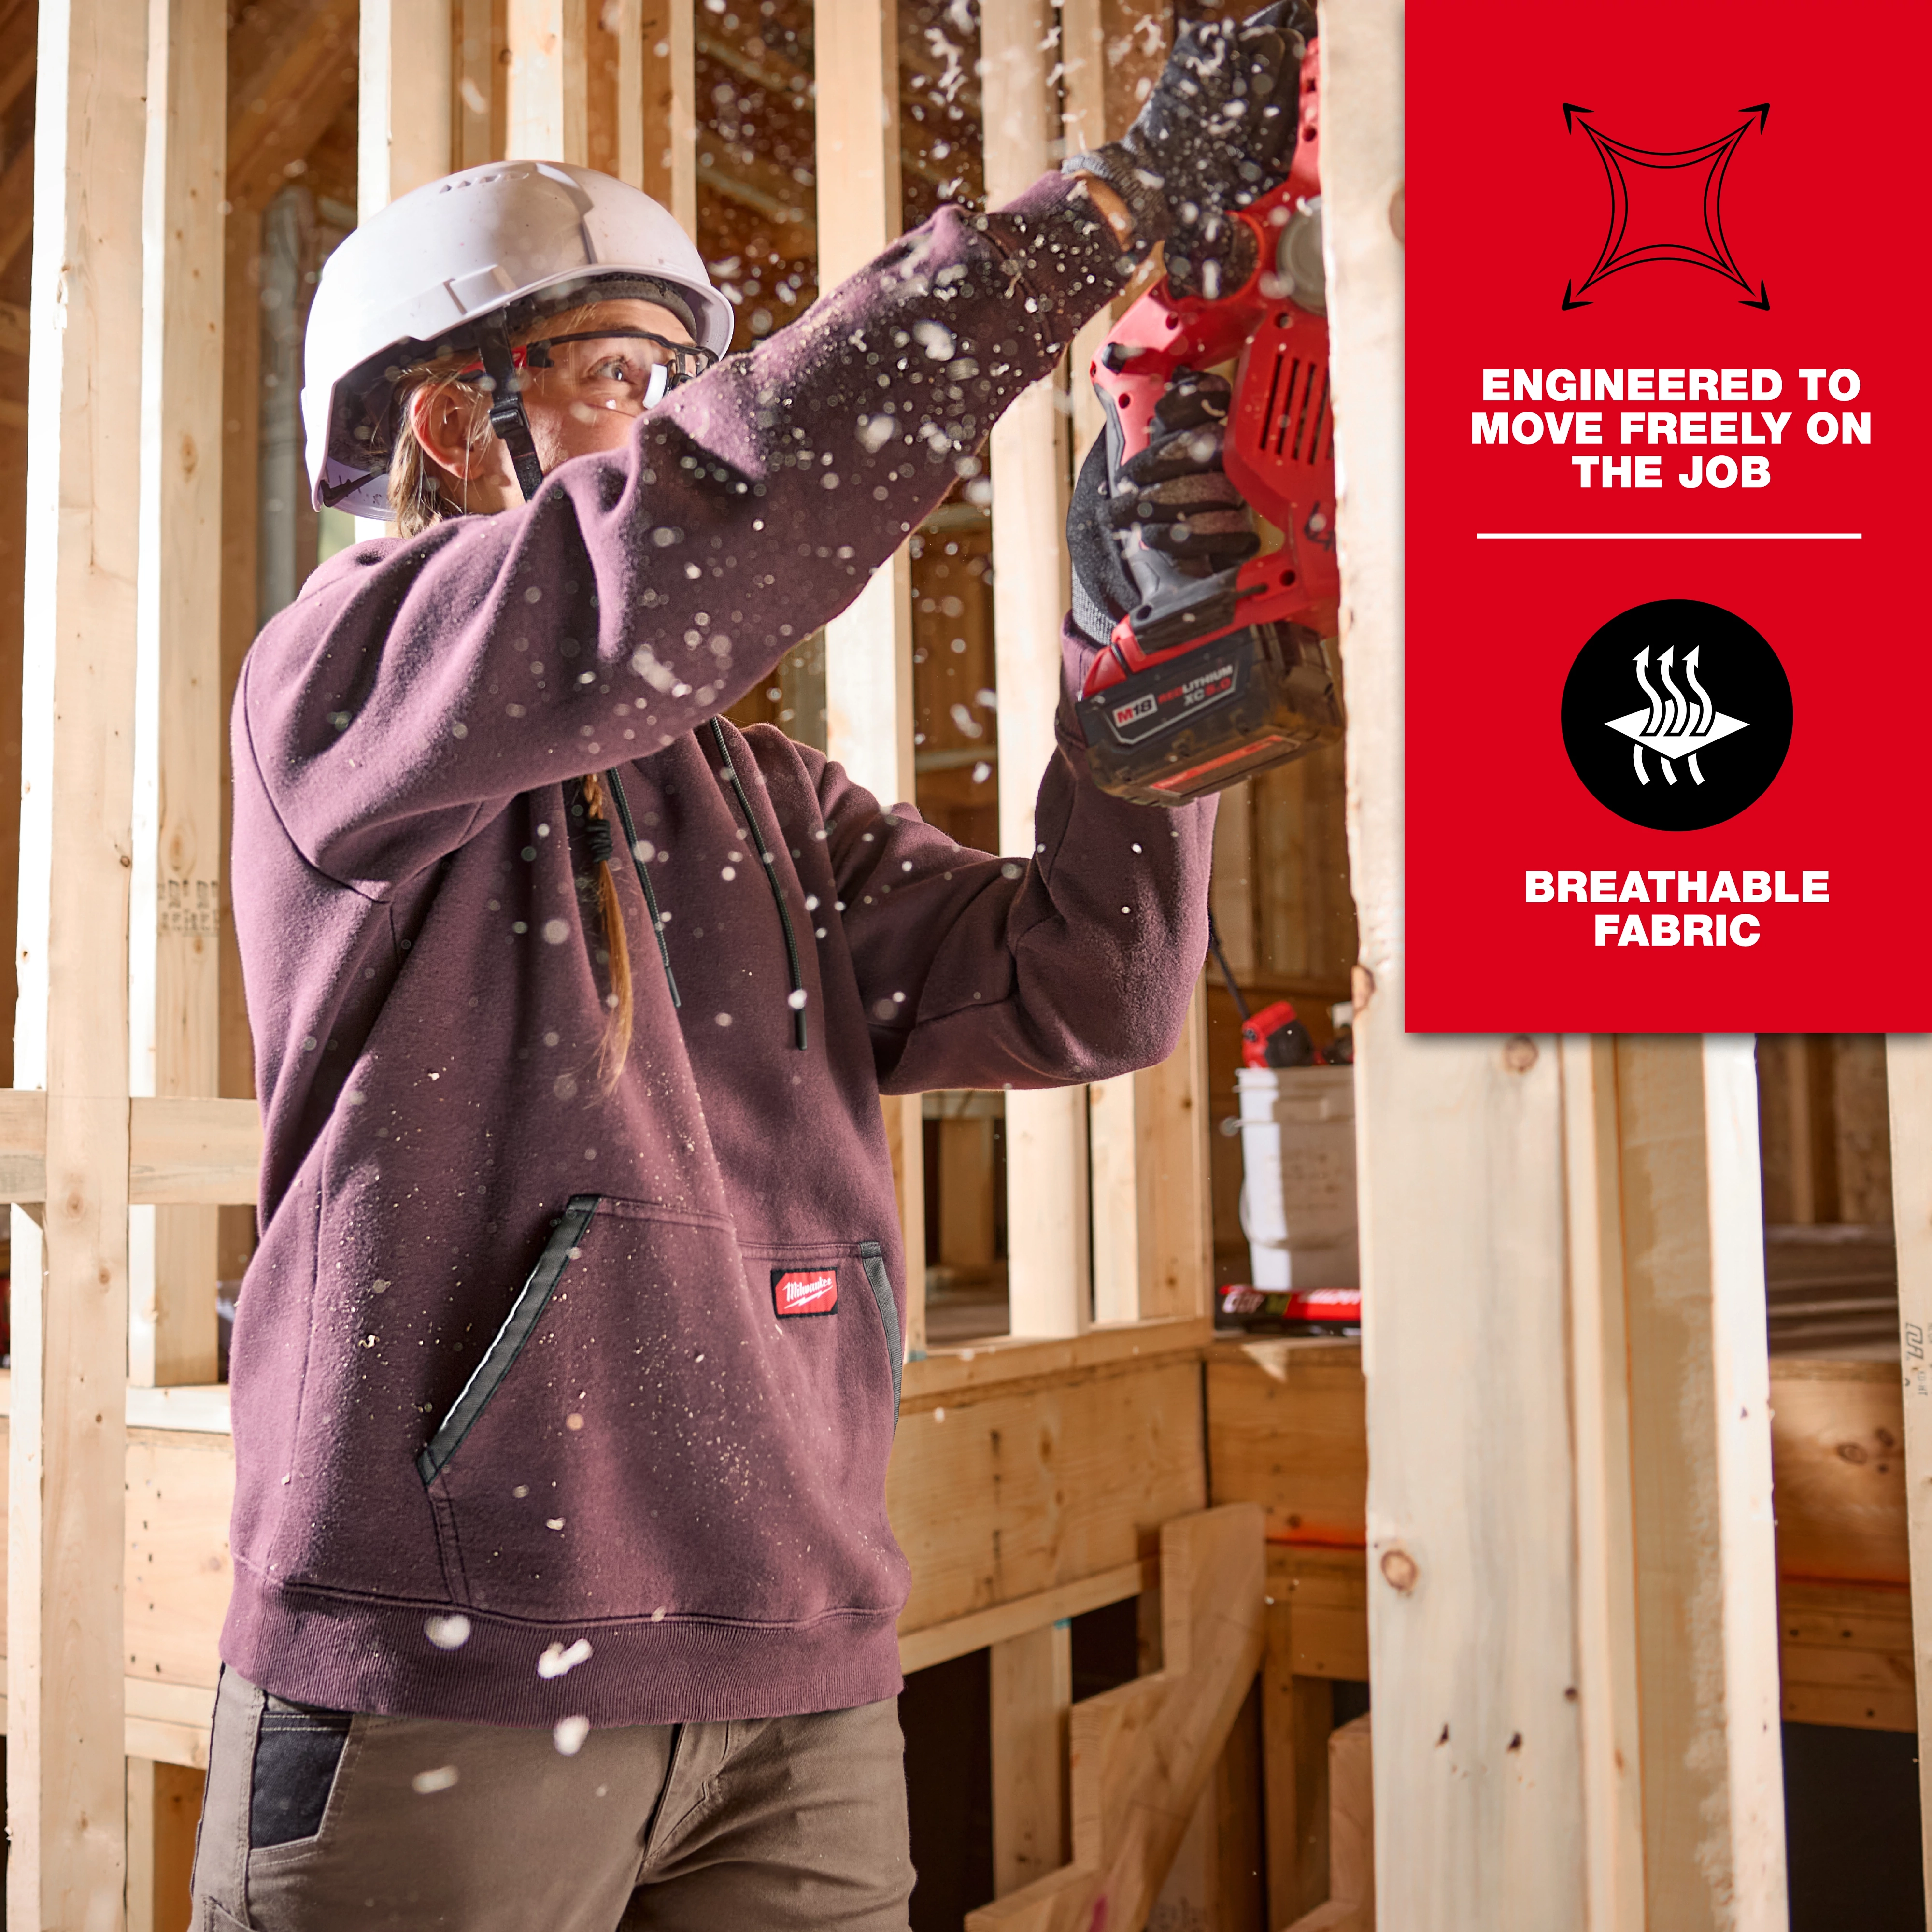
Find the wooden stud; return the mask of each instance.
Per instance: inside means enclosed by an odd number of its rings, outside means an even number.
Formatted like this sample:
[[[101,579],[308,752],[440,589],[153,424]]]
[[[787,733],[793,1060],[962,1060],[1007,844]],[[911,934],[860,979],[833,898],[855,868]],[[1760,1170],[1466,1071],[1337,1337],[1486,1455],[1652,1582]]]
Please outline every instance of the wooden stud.
[[[940,1260],[949,1268],[989,1270],[995,1261],[995,1204],[992,1190],[994,1121],[989,1115],[976,1114],[940,1119],[936,1124],[939,1142],[940,1211],[939,1252]]]
[[[588,165],[588,0],[508,0],[507,20],[508,62],[506,154],[511,158],[547,160]]]
[[[1211,1316],[1213,1296],[1211,1195],[1209,1176],[1206,1009],[1204,986],[1198,981],[1176,1049],[1166,1061],[1135,1075],[1136,1186],[1138,1193],[1141,1251],[1140,1318]]]
[[[1268,1610],[1267,1651],[1262,1677],[1264,1776],[1267,1797],[1266,1834],[1270,1924],[1284,1927],[1328,1897],[1330,1825],[1328,1740],[1333,1727],[1333,1691],[1328,1680],[1295,1675],[1288,1653],[1288,1606],[1277,1596]]]
[[[1754,1075],[1749,1039],[1679,1037],[1616,1042],[1624,1274],[1642,1764],[1645,1890],[1652,1924],[1781,1928],[1786,1906],[1770,1432]]]
[[[452,30],[452,166],[459,170],[482,165],[501,158],[505,135],[504,69],[499,56],[500,38],[498,24],[502,0],[454,0],[451,8]]]
[[[1294,1921],[1286,1932],[1373,1932],[1376,1924],[1370,1717],[1367,1714],[1334,1732],[1328,1741],[1331,1893],[1327,1901]]]
[[[1244,994],[1258,968],[1254,786],[1245,781],[1220,794],[1214,835],[1212,904],[1222,952]]]
[[[220,1088],[219,933],[222,737],[220,622],[226,19],[224,0],[154,0],[151,30],[145,224],[140,515],[130,969],[130,1084],[136,1094],[214,1096]],[[218,1209],[203,1207],[134,1209],[130,1232],[129,1376],[145,1385],[215,1381]]]
[[[364,220],[398,196],[449,172],[452,162],[452,38],[450,0],[362,0],[361,13],[358,188],[358,212]],[[516,70],[512,64],[513,101]]]
[[[1576,1474],[1580,1685],[1585,1862],[1591,1932],[1642,1932],[1646,1923],[1640,1712],[1628,1328],[1628,1312],[1622,1287],[1627,1264],[1618,1200],[1615,1047],[1609,1039],[1566,1038],[1562,1043],[1565,1142],[1570,1216],[1570,1268]]]
[[[1402,1028],[1402,256],[1387,212],[1402,176],[1402,33],[1400,0],[1367,0],[1327,13],[1323,33],[1324,174],[1337,418],[1348,425],[1342,499],[1353,880],[1363,932],[1357,1082],[1370,1438],[1370,1636],[1377,1709],[1385,1714],[1375,1792],[1384,1847],[1377,1890],[1390,1922],[1410,1932],[1586,1924],[1574,1666],[1574,1638],[1564,1322],[1558,1295],[1564,1249],[1560,1086],[1548,1044],[1408,1036]],[[1509,1752],[1520,1734],[1533,1755]]]
[[[191,1866],[196,1826],[206,1779],[198,1769],[132,1755],[127,1760],[127,1808],[128,1856],[127,1879],[127,1932],[181,1932],[192,1916]]]
[[[1067,1714],[1072,1703],[1071,1624],[1063,1619],[994,1644],[989,1648],[994,1894],[1002,1898],[1063,1865],[1067,1859],[1066,1792]]]
[[[1135,1114],[1138,1075],[1129,1074],[1094,1083],[1088,1089],[1094,1321],[1097,1324],[1137,1322],[1141,1314],[1142,1235]]]
[[[1927,1664],[1916,1672],[1916,1695],[1919,1746],[1922,1841],[1927,1870],[1932,1872],[1932,1360],[1928,1360],[1928,1336],[1932,1336],[1932,1035],[1889,1036],[1886,1042],[1894,1223],[1896,1232],[1904,1396],[1904,1428],[1912,1587],[1910,1595],[1914,1655]]]
[[[1061,686],[1060,632],[1069,596],[1063,533],[1066,512],[1067,452],[1054,378],[1038,382],[1009,407],[991,433],[1000,850],[1018,856],[1034,850],[1034,805],[1041,776],[1058,752],[1054,724]],[[1090,1272],[1086,1093],[1080,1088],[1008,1093],[1006,1108],[1010,1327],[1015,1335],[1051,1336],[1079,1334],[1093,1319]],[[980,10],[981,80],[986,194],[992,206],[1013,198],[1049,168],[1056,118],[1046,76],[1056,52],[1052,11],[1045,0],[986,0]]]
[[[814,26],[819,287],[826,290],[856,272],[897,236],[902,224],[896,9],[894,0],[820,0]],[[873,576],[854,603],[825,628],[826,734],[828,752],[884,806],[915,800],[910,558],[903,546]],[[919,1096],[886,1096],[883,1101],[907,1261],[907,1351],[922,1354],[925,1346],[925,1227],[922,1114]]]
[[[125,1786],[122,1631],[128,1249],[128,857],[130,851],[140,479],[142,170],[148,22],[146,0],[43,0],[39,23],[28,452],[22,822],[14,1082],[46,1094],[46,1165],[55,1204],[41,1226],[24,1211],[13,1214],[8,1598],[9,1854],[7,1919],[12,1932],[120,1923],[124,1904]]]
[[[1088,151],[1124,131],[1107,124],[1106,0],[1061,0],[1060,12],[1063,152],[1070,154]],[[1072,446],[1072,459],[1076,472],[1104,428],[1104,413],[1088,373],[1114,319],[1111,304],[1088,321],[1077,334],[1068,358],[1068,392]],[[1100,1294],[1096,1257],[1096,1298]]]
[[[1168,1522],[1161,1528],[1162,1669],[1073,1706],[1069,1721],[1072,1862],[967,1916],[967,1932],[1084,1932],[1098,1924],[1142,1925],[1262,1664],[1263,1552],[1259,1511],[1238,1504]]]
[[[619,150],[620,176],[666,206],[688,234],[697,235],[697,131],[694,0],[620,0]]]

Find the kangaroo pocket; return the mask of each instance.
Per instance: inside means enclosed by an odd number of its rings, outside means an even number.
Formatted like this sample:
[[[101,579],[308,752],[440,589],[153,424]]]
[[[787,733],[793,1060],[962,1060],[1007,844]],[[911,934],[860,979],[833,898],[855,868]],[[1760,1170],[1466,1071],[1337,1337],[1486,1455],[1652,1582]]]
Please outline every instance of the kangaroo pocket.
[[[896,1414],[897,1320],[874,1242],[742,1246],[728,1223],[603,1196],[574,1198],[470,1382],[418,1456],[452,1595],[468,1607],[550,1621],[692,1617],[785,1624],[844,1610],[896,1612],[905,1592],[905,1568],[884,1516],[884,1476]]]

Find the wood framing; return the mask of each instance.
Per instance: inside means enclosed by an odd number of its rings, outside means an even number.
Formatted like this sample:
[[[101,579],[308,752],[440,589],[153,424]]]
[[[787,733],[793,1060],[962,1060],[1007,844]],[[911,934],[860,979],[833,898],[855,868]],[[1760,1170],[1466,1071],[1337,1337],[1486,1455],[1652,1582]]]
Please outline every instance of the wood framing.
[[[138,1095],[212,1098],[219,1094],[222,724],[219,620],[227,21],[221,0],[154,0],[150,46],[144,224],[140,503],[129,992],[130,1083]],[[130,1219],[129,1377],[148,1385],[215,1381],[218,1210],[211,1206],[136,1208]]]
[[[855,272],[899,234],[902,212],[896,0],[824,0],[816,10],[814,30],[819,286],[827,288]],[[872,577],[851,606],[825,628],[827,751],[884,805],[915,800],[910,556],[903,546]],[[925,1352],[924,1182],[922,1105],[917,1096],[887,1096],[883,1102],[908,1263],[906,1347],[909,1354]]]
[[[1932,1036],[1892,1036],[1886,1043],[1903,1386],[1903,1415],[1911,1574],[1911,1616],[1915,1657],[1932,1660],[1932,1362],[1928,1361],[1928,1334],[1932,1334]],[[1922,1845],[1928,1870],[1932,1870],[1932,1768],[1926,1765],[1926,1741],[1932,1738],[1932,1666],[1918,1672],[1915,1693],[1920,1752]]]
[[[588,0],[508,0],[506,158],[550,160],[588,165],[590,140],[588,50]]]
[[[143,0],[47,0],[40,10],[36,118],[28,459],[22,824],[14,1082],[46,1094],[44,1226],[20,1210],[12,1215],[13,1424],[10,1431],[8,1627],[8,1923],[12,1932],[120,1922],[124,1893],[125,1784],[121,1621],[128,1315],[128,868],[131,848],[140,475],[142,194],[148,20]]]
[[[1063,533],[1067,488],[1066,440],[1053,377],[1029,388],[1001,416],[990,437],[1000,817],[1000,850],[1016,854],[1034,850],[1034,805],[1040,777],[1055,752],[1054,720],[1060,684],[1059,633],[1070,596]],[[1048,1336],[1080,1333],[1091,1321],[1085,1090],[1011,1091],[1006,1099],[1009,1319],[1014,1334]],[[1046,0],[985,0],[980,11],[986,187],[990,206],[1010,200],[1047,170],[1057,118],[1046,76],[1057,52],[1053,14]]]
[[[450,0],[362,0],[358,134],[358,205],[364,220],[400,194],[449,172],[452,152],[452,46]],[[521,100],[527,118],[542,111],[532,102],[532,89],[542,87],[524,69],[521,95],[516,92],[519,70],[512,62],[513,130],[515,103]]]
[[[1064,1618],[994,1643],[989,1647],[993,1858],[995,1897],[1004,1896],[1056,1870],[1066,1862],[1067,1718],[1072,1702],[1071,1624]]]
[[[698,233],[697,121],[694,0],[620,0],[619,146],[620,176],[668,206],[687,233]]]
[[[1094,1926],[1142,1924],[1262,1660],[1263,1550],[1260,1513],[1251,1505],[1237,1504],[1167,1522],[1161,1530],[1162,1669],[1073,1706],[1070,1715],[1072,1860],[1066,1866],[967,1916],[967,1932],[1088,1932]]]

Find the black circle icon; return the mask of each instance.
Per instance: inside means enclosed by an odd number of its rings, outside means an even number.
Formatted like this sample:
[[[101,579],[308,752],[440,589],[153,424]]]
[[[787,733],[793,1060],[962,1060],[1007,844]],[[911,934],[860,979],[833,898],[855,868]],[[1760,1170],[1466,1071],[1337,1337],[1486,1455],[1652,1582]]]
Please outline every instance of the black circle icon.
[[[1760,632],[1732,613],[1708,602],[1666,598],[1628,609],[1603,625],[1579,652],[1566,680],[1561,710],[1564,743],[1576,776],[1600,804],[1626,820],[1654,830],[1688,832],[1722,824],[1752,805],[1775,779],[1788,752],[1792,728],[1792,698],[1780,658]]]

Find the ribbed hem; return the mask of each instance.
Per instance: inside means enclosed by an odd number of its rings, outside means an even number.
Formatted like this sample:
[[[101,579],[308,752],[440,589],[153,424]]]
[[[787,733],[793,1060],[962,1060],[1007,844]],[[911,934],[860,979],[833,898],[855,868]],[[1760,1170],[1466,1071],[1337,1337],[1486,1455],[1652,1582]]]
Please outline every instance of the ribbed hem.
[[[224,1661],[251,1682],[277,1695],[327,1708],[541,1729],[576,1716],[600,1727],[778,1717],[853,1708],[896,1695],[902,1686],[893,1612],[836,1612],[803,1625],[771,1625],[682,1618],[555,1624],[495,1617],[443,1604],[407,1604],[271,1582],[238,1565],[220,1648]],[[544,1652],[566,1654],[582,1640],[590,1654],[554,1678],[538,1674]],[[462,1642],[443,1649],[428,1634],[432,1624],[446,1637],[459,1616],[470,1625]]]

